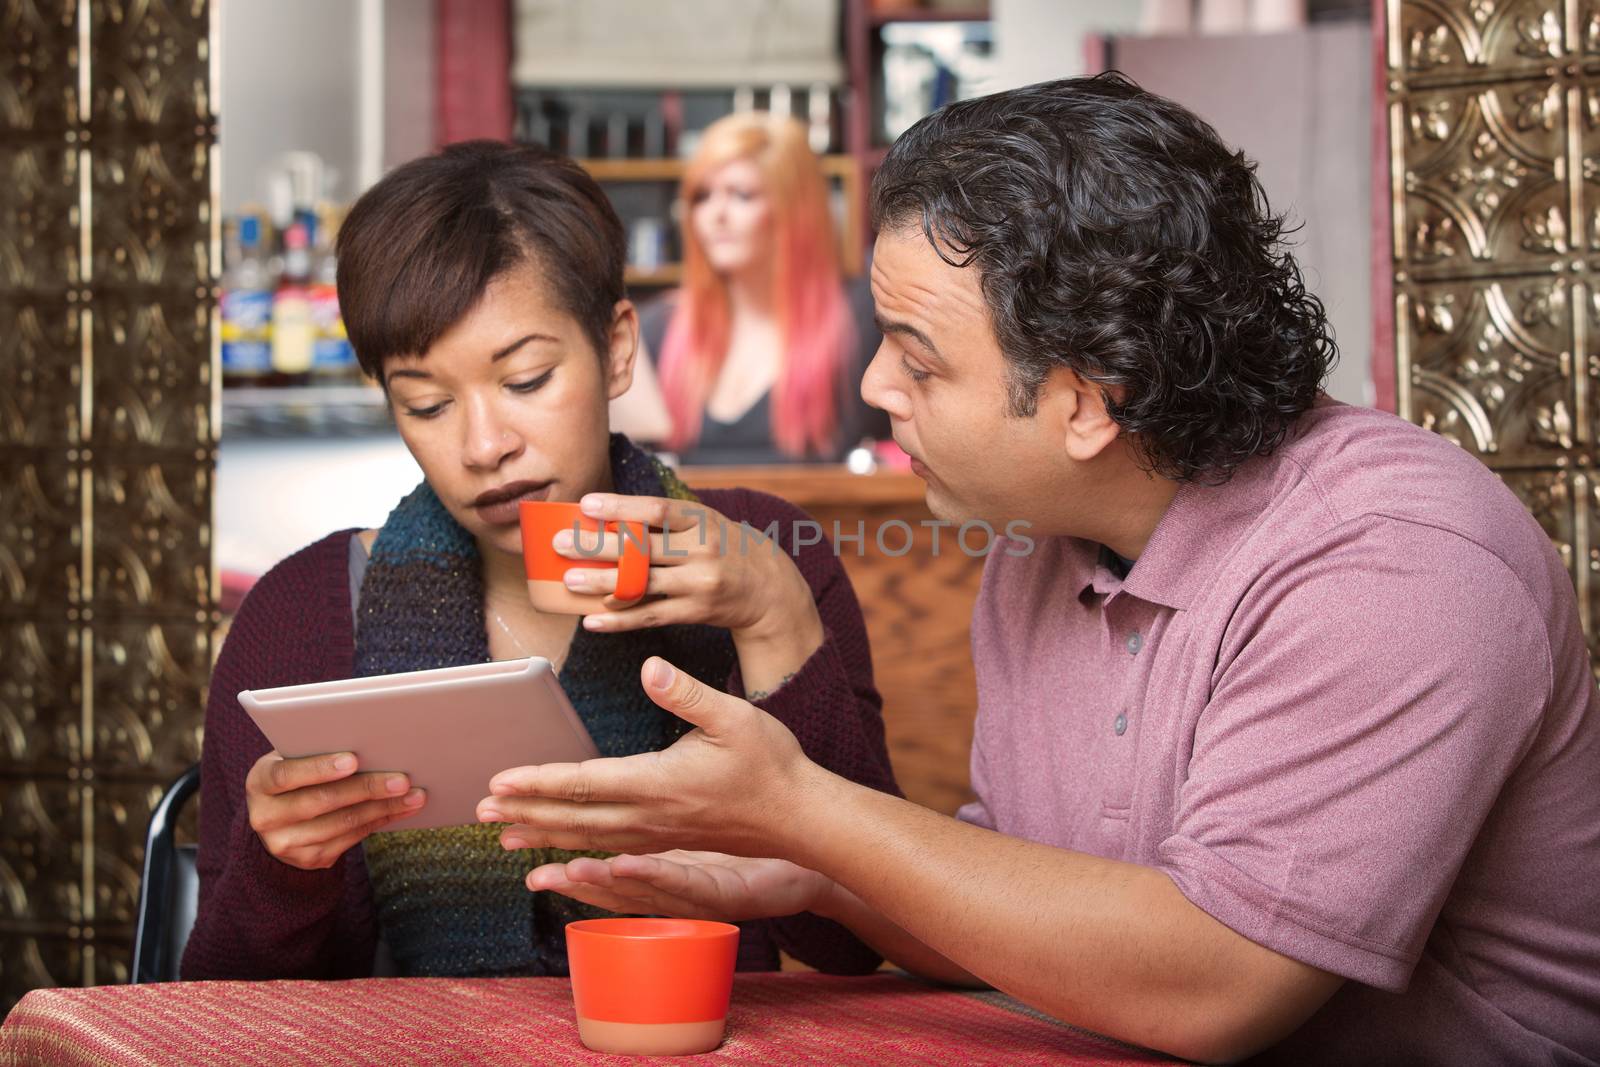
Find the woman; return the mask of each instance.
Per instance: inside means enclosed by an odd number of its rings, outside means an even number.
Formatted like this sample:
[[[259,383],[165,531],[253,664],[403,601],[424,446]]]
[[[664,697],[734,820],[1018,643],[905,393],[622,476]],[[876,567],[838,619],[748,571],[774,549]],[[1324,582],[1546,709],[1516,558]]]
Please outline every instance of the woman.
[[[706,129],[681,184],[685,279],[682,289],[645,309],[641,322],[647,350],[656,356],[661,395],[671,428],[665,443],[688,464],[840,459],[866,437],[888,437],[886,417],[865,405],[859,394],[860,378],[879,341],[865,284],[842,285],[825,177],[798,120],[761,113],[739,113],[720,120]]]
[[[688,728],[647,699],[637,678],[647,656],[661,654],[715,685],[747,694],[787,721],[813,757],[867,784],[893,791],[860,609],[831,550],[718,552],[719,538],[694,535],[725,521],[776,529],[786,550],[799,511],[776,499],[741,490],[697,494],[607,426],[606,403],[629,387],[637,343],[637,314],[623,293],[623,227],[601,191],[575,163],[538,149],[472,141],[398,168],[357,201],[339,235],[339,300],[362,367],[382,384],[424,480],[376,530],[338,532],[283,561],[262,578],[240,608],[213,674],[203,750],[199,913],[182,962],[184,978],[348,977],[371,974],[380,936],[402,974],[566,974],[563,924],[595,910],[523,886],[530,868],[565,856],[556,850],[505,850],[495,825],[374,833],[428,801],[402,774],[367,773],[340,756],[281,759],[236,703],[241,690],[542,654],[556,664],[563,687],[605,756],[663,749]],[[516,507],[521,499],[568,500],[672,530],[673,553],[654,556],[646,599],[583,619],[539,614],[527,599]],[[739,965],[773,969],[780,948],[824,970],[869,971],[879,957],[834,925],[804,915],[746,926]],[[575,568],[567,580],[576,589],[597,572]]]

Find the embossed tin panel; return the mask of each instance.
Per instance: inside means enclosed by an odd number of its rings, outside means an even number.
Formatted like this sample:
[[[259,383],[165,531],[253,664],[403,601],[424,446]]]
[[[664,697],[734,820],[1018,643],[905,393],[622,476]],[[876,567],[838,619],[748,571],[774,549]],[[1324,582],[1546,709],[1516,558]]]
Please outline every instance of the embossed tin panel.
[[[1449,438],[1483,459],[1522,499],[1550,536],[1573,576],[1594,662],[1600,668],[1600,549],[1595,461],[1597,387],[1600,383],[1600,182],[1600,4],[1592,0],[1384,0],[1385,42],[1398,410],[1402,415]]]
[[[0,648],[0,1004],[0,1011],[33,986],[126,980],[146,823],[165,783],[196,758],[217,620],[211,524],[215,466],[217,243],[212,13],[208,0],[0,0],[0,247]]]

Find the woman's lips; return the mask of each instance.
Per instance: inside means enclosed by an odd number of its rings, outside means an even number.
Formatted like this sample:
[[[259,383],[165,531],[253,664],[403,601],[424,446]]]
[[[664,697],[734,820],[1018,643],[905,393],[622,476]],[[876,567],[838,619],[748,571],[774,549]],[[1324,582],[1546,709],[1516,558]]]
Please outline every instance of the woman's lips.
[[[545,484],[527,489],[514,496],[489,503],[474,506],[475,511],[484,522],[498,526],[517,525],[521,519],[519,506],[522,501],[539,501],[547,499],[550,491],[550,482]]]

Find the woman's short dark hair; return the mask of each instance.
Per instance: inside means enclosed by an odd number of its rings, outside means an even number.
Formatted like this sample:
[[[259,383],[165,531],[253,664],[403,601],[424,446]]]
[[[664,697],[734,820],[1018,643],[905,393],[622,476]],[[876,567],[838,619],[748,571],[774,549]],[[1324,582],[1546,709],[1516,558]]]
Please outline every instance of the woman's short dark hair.
[[[577,320],[602,357],[608,350],[615,305],[624,295],[625,238],[621,221],[598,184],[572,160],[542,148],[480,139],[455,144],[396,168],[357,200],[341,227],[337,243],[337,289],[347,331],[363,371],[381,380],[383,362],[395,355],[421,355],[476,304],[492,280],[517,266],[530,265],[539,270],[562,308]]]
[[[1285,241],[1285,219],[1272,214],[1252,162],[1225,146],[1212,127],[1187,110],[1115,74],[1055,81],[952,104],[921,120],[894,144],[872,185],[872,214],[880,230],[919,227],[946,262],[977,268],[998,341],[1007,360],[1012,415],[1030,416],[1047,375],[1062,366],[1103,387],[1110,415],[1134,439],[1149,470],[1180,481],[1225,481],[1243,461],[1275,448],[1316,398],[1337,354],[1321,303],[1306,287]]]

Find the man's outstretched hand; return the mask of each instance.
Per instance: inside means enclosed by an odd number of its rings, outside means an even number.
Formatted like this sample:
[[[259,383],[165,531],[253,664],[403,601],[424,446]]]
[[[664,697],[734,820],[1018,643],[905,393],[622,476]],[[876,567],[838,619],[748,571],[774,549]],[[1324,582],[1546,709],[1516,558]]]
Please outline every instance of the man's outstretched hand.
[[[507,849],[537,847],[646,853],[676,848],[709,850],[755,856],[780,854],[785,820],[806,803],[801,797],[828,774],[806,758],[793,734],[778,720],[748,702],[709,687],[654,656],[640,669],[644,690],[658,705],[697,727],[663,751],[625,757],[515,768],[499,773],[490,782],[491,795],[478,804],[479,821],[509,823],[500,836]]]
[[[605,859],[583,858],[538,867],[527,876],[528,889],[554,891],[586,903],[624,914],[665,915],[684,918],[738,921],[785,916],[820,909],[833,887],[832,881],[819,873],[781,859],[737,857],[719,853],[676,850],[654,855],[621,855]]]

